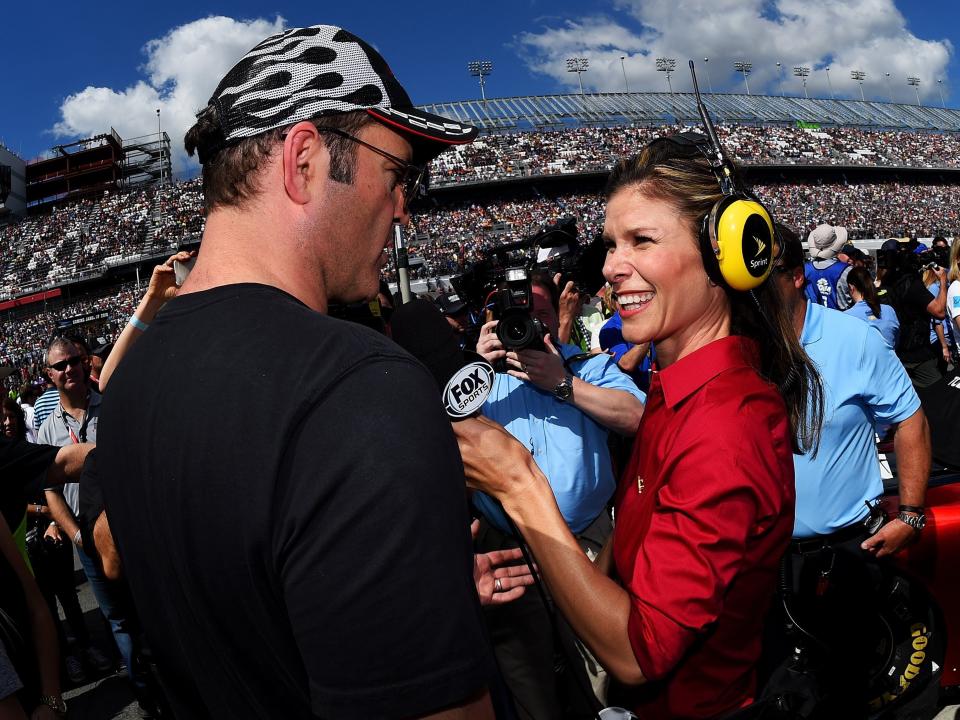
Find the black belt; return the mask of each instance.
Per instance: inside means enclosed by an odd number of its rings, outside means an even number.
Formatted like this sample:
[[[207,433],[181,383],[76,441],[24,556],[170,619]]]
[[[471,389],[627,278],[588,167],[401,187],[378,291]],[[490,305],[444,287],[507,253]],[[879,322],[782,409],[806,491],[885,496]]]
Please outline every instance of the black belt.
[[[819,552],[828,547],[861,537],[865,539],[870,533],[862,520],[827,535],[820,535],[810,538],[792,540],[790,544],[791,553],[808,554]]]

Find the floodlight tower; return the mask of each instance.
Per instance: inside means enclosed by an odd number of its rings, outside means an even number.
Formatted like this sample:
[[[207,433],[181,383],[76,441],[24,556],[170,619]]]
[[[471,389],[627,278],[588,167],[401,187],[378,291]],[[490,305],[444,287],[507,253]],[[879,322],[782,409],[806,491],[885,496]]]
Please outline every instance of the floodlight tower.
[[[670,78],[671,73],[675,70],[676,60],[672,58],[662,58],[657,58],[655,62],[657,71],[664,72],[667,78],[669,93],[673,94]]]
[[[707,77],[710,94],[713,94],[713,90],[709,70],[709,58],[704,56],[705,69]]]
[[[861,95],[861,99],[865,102],[862,83],[866,76],[866,72],[859,70],[852,70],[850,74],[851,79],[858,81],[859,86]]]
[[[776,65],[778,73],[779,83],[781,93],[781,97],[785,97],[784,91],[783,78],[783,70],[782,63],[778,61]]]
[[[582,82],[582,73],[588,70],[589,64],[589,59],[581,57],[575,57],[566,59],[567,71],[570,72],[576,72],[578,77],[578,81],[580,89],[580,94],[583,95],[584,93]]]
[[[625,70],[625,64],[624,64],[626,56],[622,55],[620,57],[621,67],[623,75],[625,90],[626,93],[629,93],[629,87],[627,77]]]
[[[943,94],[942,89],[942,84],[943,80],[938,78],[937,80],[939,93],[942,107],[945,109],[945,103]]]
[[[748,96],[751,95],[748,80],[748,76],[752,70],[752,63],[736,61],[733,66],[736,71],[742,73],[744,80]]]
[[[157,107],[156,112],[158,124],[158,143],[160,174],[159,184],[162,186],[164,177],[163,172],[163,145],[161,127],[161,109]]]
[[[886,81],[888,88],[888,98],[890,103],[894,103],[892,89],[890,82],[890,72],[885,72]]]
[[[911,76],[907,78],[907,84],[914,87],[916,92],[917,102],[918,106],[922,106],[921,105],[919,93],[920,78]]]
[[[470,61],[467,65],[470,75],[478,78],[481,91],[482,100],[485,102],[485,77],[489,76],[492,72],[493,66],[492,62],[488,61]]]
[[[830,66],[825,67],[825,71],[831,98],[832,100],[835,99],[834,92],[832,87],[832,83],[830,79]]]
[[[793,75],[802,79],[804,94],[805,98],[809,99],[807,91],[807,86],[806,79],[810,73],[810,68],[802,66],[797,66],[793,68]]]

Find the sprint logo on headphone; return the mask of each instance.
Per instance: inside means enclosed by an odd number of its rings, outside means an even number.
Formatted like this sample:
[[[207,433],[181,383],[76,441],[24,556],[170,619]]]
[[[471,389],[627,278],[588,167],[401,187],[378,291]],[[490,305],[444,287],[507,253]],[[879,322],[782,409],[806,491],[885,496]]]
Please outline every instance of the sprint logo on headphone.
[[[770,244],[762,239],[769,235],[769,229],[765,221],[757,214],[753,214],[748,217],[744,227],[742,246],[742,251],[745,262],[746,268],[750,275],[757,278],[765,276],[770,266],[771,260]]]

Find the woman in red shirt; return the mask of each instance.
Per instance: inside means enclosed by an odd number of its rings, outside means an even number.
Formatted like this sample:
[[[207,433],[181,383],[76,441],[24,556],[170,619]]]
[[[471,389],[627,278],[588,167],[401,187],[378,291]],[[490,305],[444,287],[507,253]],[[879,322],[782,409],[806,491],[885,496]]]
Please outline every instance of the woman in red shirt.
[[[712,168],[702,143],[687,138],[657,140],[615,168],[608,182],[604,235],[609,251],[603,271],[619,300],[625,340],[635,343],[655,341],[660,369],[654,373],[634,452],[616,492],[615,532],[595,563],[589,562],[566,527],[547,482],[523,447],[484,418],[455,424],[470,484],[498,498],[528,542],[560,611],[619,685],[609,698],[647,718],[707,718],[742,707],[754,699],[762,624],[775,588],[778,562],[789,541],[793,525],[794,482],[792,453],[814,447],[818,433],[822,389],[816,370],[798,343],[774,282],[766,281],[749,293],[732,289],[717,271],[708,236],[699,237],[704,220],[723,198],[718,171]],[[518,367],[525,359],[522,352],[507,359]]]

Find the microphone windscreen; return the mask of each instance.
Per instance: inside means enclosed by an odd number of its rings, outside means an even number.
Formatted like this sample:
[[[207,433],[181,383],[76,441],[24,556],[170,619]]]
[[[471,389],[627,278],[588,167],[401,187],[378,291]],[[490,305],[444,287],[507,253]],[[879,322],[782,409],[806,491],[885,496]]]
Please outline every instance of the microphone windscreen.
[[[391,321],[391,332],[393,340],[426,366],[433,376],[441,393],[448,414],[453,420],[467,417],[478,411],[492,389],[494,374],[493,368],[478,354],[461,350],[455,333],[438,308],[430,301],[423,299],[415,299],[398,307],[393,313]]]

